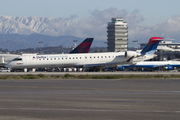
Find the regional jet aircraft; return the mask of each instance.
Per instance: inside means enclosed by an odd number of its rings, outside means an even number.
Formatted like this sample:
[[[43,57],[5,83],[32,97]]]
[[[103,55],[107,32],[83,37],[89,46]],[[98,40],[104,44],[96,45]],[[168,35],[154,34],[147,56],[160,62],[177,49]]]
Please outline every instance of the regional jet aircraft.
[[[139,68],[151,68],[149,69],[162,68],[168,70],[173,70],[175,68],[179,68],[180,66],[180,61],[142,61],[144,62],[139,62],[133,65],[129,65],[131,66]]]
[[[35,68],[54,67],[86,67],[94,67],[92,68],[102,67],[111,66],[119,64],[130,63],[134,61],[142,61],[151,59],[154,57],[154,53],[160,41],[164,40],[163,39],[162,37],[152,37],[149,41],[148,43],[140,53],[134,52],[136,51],[117,52],[97,53],[92,53],[72,54],[54,54],[48,55],[50,54],[44,55],[23,55],[14,59],[14,60],[8,63],[5,67],[12,68],[23,68],[21,69],[27,68],[31,69]]]
[[[94,38],[86,38],[84,41],[73,50],[69,53],[71,54],[76,53],[88,53]],[[22,55],[14,54],[0,54],[0,67],[4,67],[4,65],[11,61],[15,58],[19,56],[20,56]]]

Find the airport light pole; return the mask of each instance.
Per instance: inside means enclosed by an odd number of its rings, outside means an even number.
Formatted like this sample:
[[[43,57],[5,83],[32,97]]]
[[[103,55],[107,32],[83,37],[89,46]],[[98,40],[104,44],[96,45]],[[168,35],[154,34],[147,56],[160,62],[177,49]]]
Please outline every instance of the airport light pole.
[[[79,40],[73,40],[74,44],[74,47],[73,45],[72,49],[73,51],[75,47],[76,49],[76,42]]]
[[[108,47],[108,42],[104,42],[107,46]],[[108,48],[107,50],[108,53]]]
[[[138,42],[138,40],[133,40],[135,41],[131,41],[135,43],[136,42]],[[135,46],[136,50],[138,50],[138,46],[137,49]]]
[[[40,54],[42,54],[41,48],[42,46],[40,44]],[[44,42],[40,41],[37,43],[41,44]]]

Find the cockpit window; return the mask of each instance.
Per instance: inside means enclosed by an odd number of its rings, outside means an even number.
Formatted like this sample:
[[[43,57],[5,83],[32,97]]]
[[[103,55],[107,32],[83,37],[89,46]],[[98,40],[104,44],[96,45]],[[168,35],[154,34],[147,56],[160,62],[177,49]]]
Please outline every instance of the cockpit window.
[[[16,58],[14,59],[12,60],[14,61],[22,61],[22,58]]]

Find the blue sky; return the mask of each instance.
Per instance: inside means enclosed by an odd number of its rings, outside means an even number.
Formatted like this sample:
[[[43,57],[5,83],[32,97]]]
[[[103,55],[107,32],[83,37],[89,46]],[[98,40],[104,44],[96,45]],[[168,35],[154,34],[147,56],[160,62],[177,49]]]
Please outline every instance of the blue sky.
[[[57,34],[58,36],[65,35],[72,35],[78,37],[84,38],[89,37],[93,37],[97,40],[107,41],[107,23],[110,22],[112,17],[123,17],[124,21],[128,23],[128,41],[130,46],[133,45],[132,41],[136,40],[140,43],[146,43],[149,38],[155,36],[163,37],[168,38],[175,39],[174,43],[175,42],[179,42],[180,34],[180,0],[0,0],[0,16],[9,16],[10,16],[8,21],[5,17],[0,19],[0,27],[7,29],[11,27],[18,25],[22,25],[29,30],[33,31],[37,31],[30,27],[34,25],[19,23],[20,24],[13,24],[13,22],[9,25],[5,24],[12,20],[13,21],[13,17],[22,17],[26,18],[30,16],[39,17],[50,17],[54,18],[49,22],[53,24],[46,25],[46,28],[49,29],[58,30],[53,34]],[[11,29],[18,29],[18,34],[26,34],[24,33],[19,33],[25,30],[19,30],[18,27]],[[2,33],[5,31],[0,31]]]
[[[150,26],[156,24],[160,24],[166,21],[172,16],[179,16],[180,14],[180,0],[0,0],[0,15],[6,16],[10,16],[14,17],[19,16],[28,16],[43,17],[64,18],[68,18],[73,15],[77,17],[73,19],[77,21],[88,17],[91,16],[91,12],[95,10],[100,10],[100,11],[111,8],[116,8],[120,10],[124,9],[129,13],[135,10],[138,10],[140,15],[145,19],[141,22],[138,24],[143,25]],[[119,17],[124,17],[122,16],[116,16]]]

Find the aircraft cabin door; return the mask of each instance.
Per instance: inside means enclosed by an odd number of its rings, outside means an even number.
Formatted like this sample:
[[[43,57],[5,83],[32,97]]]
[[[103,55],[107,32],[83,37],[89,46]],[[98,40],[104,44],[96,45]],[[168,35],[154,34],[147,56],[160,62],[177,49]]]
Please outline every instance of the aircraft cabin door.
[[[27,65],[30,65],[31,63],[31,58],[32,57],[28,56],[23,57],[26,59],[22,61]]]
[[[0,57],[0,64],[4,64],[5,62],[5,61],[4,57]]]

